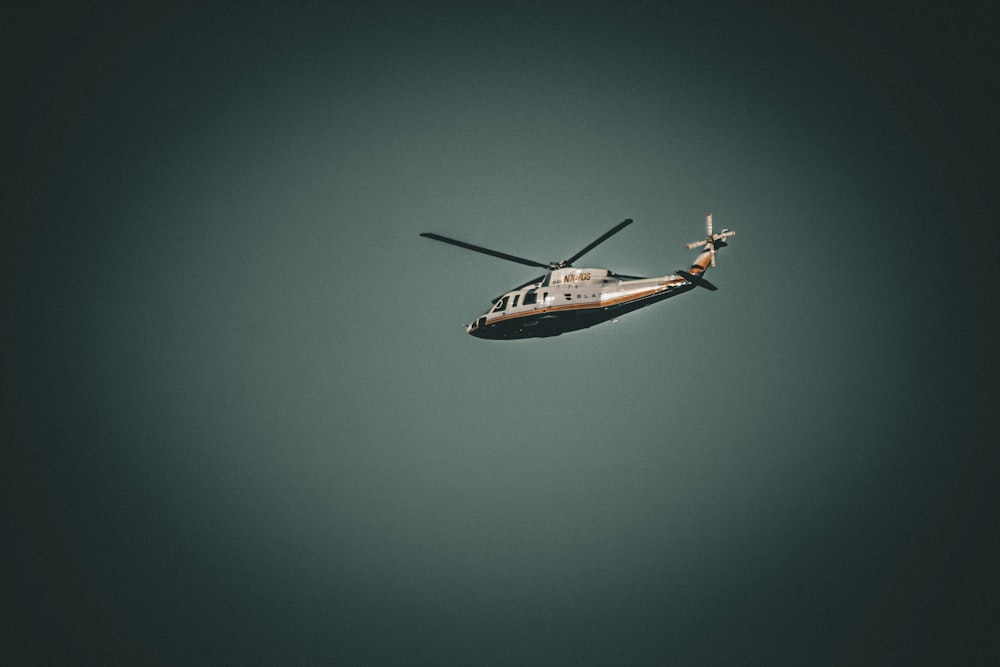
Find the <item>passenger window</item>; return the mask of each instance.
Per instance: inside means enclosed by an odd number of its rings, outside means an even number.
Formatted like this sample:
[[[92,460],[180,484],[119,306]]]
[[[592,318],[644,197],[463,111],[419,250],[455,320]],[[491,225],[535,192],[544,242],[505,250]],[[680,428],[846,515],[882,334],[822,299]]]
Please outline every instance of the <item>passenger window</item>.
[[[533,289],[525,293],[523,305],[531,305],[537,303],[537,291]]]
[[[517,307],[520,296],[520,294],[516,294],[515,296],[514,294],[513,300],[511,304],[512,309],[513,308]]]

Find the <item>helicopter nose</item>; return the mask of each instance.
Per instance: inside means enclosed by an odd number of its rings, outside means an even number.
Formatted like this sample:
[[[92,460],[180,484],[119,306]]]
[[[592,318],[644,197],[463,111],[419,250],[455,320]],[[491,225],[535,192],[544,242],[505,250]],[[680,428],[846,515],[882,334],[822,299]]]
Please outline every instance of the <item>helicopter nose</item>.
[[[467,332],[471,335],[476,337],[480,337],[482,330],[483,325],[485,325],[486,317],[484,316],[465,326]]]

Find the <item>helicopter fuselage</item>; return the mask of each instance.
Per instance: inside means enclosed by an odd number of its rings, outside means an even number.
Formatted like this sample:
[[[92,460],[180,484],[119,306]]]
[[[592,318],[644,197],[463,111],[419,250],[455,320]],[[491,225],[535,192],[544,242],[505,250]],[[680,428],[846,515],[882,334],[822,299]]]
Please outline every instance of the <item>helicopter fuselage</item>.
[[[542,281],[508,292],[496,300],[492,309],[467,326],[468,333],[478,338],[499,340],[538,337],[549,337],[593,326],[692,289],[696,286],[677,275],[638,279],[623,279],[604,269],[577,268],[557,269],[546,275]]]

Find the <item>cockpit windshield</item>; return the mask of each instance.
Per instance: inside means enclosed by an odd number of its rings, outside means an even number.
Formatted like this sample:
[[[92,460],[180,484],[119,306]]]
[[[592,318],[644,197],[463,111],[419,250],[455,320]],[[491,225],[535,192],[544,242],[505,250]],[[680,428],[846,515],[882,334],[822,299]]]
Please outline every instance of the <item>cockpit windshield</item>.
[[[491,311],[493,313],[505,311],[509,297],[506,295],[499,299]]]

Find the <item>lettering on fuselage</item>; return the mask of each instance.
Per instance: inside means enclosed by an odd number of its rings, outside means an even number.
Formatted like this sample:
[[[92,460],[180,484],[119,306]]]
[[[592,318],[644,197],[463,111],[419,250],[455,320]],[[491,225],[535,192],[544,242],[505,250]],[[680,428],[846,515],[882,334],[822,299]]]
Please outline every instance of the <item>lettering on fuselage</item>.
[[[581,273],[577,274],[568,274],[564,276],[562,282],[578,282],[589,281],[591,278],[591,273]]]

